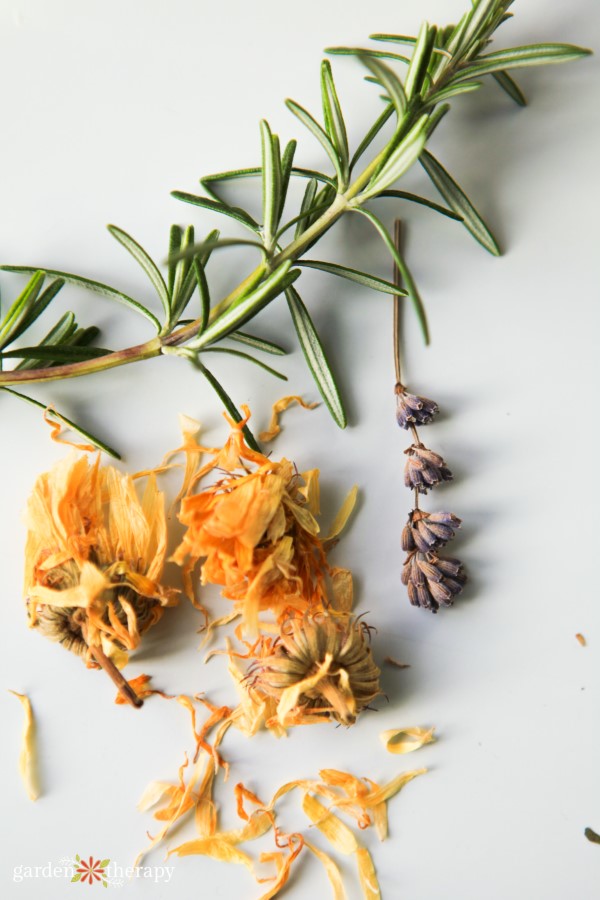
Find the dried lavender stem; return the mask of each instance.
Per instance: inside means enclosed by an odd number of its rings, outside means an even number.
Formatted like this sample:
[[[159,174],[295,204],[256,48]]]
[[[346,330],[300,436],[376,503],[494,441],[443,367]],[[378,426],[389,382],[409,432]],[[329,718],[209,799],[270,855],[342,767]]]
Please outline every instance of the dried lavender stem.
[[[111,660],[107,657],[99,646],[91,646],[90,651],[93,657],[111,679],[125,700],[136,708],[143,706],[143,701],[135,692],[128,683],[124,677]]]
[[[401,298],[398,294],[393,296],[393,328],[394,350],[394,359],[396,383],[401,384],[402,367],[401,362],[401,306],[400,308]],[[394,243],[399,254],[401,252],[402,234],[402,224],[400,219],[396,219],[394,225]],[[394,259],[393,274],[393,284],[399,288],[402,288],[402,277],[396,262]]]

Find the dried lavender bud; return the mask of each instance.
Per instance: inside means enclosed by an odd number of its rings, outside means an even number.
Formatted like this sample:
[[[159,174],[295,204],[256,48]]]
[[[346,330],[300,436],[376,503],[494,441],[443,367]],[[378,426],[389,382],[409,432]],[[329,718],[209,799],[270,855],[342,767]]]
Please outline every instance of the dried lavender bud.
[[[402,549],[406,551],[418,550],[424,554],[444,545],[455,536],[455,531],[461,526],[461,520],[453,514],[448,512],[428,513],[419,509],[411,511],[407,524],[402,531]]]
[[[414,395],[406,391],[402,384],[397,384],[395,389],[397,401],[397,410],[396,415],[399,426],[408,430],[412,426],[429,424],[438,411],[438,407],[435,402],[424,397]]]
[[[440,606],[451,606],[455,598],[461,591],[467,579],[461,561],[457,559],[446,557],[440,557],[433,553],[422,553],[418,551],[412,551],[408,556],[405,562],[401,578],[403,583],[407,586],[409,599],[412,605],[430,609],[433,613],[437,612]]]
[[[422,493],[426,493],[432,487],[442,482],[451,480],[453,476],[440,455],[424,447],[424,444],[414,444],[405,451],[407,455],[404,478],[405,486],[410,489],[415,489]]]

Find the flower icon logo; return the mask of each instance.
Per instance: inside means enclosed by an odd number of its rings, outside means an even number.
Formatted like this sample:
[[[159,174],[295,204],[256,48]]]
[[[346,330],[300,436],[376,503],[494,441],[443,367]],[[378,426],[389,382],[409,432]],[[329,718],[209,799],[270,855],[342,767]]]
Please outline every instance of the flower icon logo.
[[[109,859],[95,860],[91,855],[87,861],[81,859],[78,853],[75,858],[79,865],[70,881],[75,882],[87,883],[91,885],[97,882],[101,882],[104,887],[108,886],[105,874],[105,870],[110,861]]]

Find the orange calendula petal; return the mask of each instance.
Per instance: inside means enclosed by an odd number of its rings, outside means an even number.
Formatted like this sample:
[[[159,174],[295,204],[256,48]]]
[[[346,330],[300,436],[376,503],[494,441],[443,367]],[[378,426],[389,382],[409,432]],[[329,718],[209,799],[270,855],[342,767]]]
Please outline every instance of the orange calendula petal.
[[[295,835],[290,837],[290,852],[279,868],[278,874],[275,882],[271,888],[258,899],[261,900],[270,900],[278,894],[284,886],[288,880],[291,867],[293,863],[303,848],[304,842],[300,835]],[[264,861],[268,858],[275,859],[275,854],[261,854],[260,861]],[[296,839],[296,847],[293,846],[293,839]]]
[[[385,785],[370,791],[364,799],[365,806],[374,807],[383,802],[388,800],[397,793],[409,782],[413,779],[427,772],[426,768],[419,769],[403,773],[393,779]]]
[[[81,451],[86,452],[93,453],[98,451],[98,447],[91,444],[81,443],[70,441],[62,437],[61,435],[65,427],[68,427],[68,423],[56,412],[52,406],[48,406],[43,413],[44,420],[51,430],[50,437],[54,442],[69,446]]]
[[[320,404],[316,403],[308,403],[299,396],[295,395],[293,396],[287,396],[282,398],[273,404],[271,419],[268,429],[260,433],[259,439],[264,442],[268,442],[274,439],[281,431],[281,427],[279,423],[279,419],[282,413],[292,404],[297,404],[306,409],[310,410],[315,408]]]
[[[35,745],[35,722],[32,707],[27,695],[12,691],[8,691],[18,698],[25,712],[25,719],[22,738],[22,747],[19,758],[19,771],[25,788],[30,800],[35,801],[39,796],[39,789]]]
[[[358,873],[365,900],[380,900],[381,896],[380,888],[372,859],[369,851],[365,848],[360,848],[357,852]]]
[[[325,869],[332,888],[334,900],[346,900],[346,894],[339,868],[330,856],[305,839],[304,844],[322,863]]]
[[[410,728],[394,729],[386,730],[380,734],[380,738],[384,744],[387,751],[393,754],[406,754],[414,751],[429,743],[435,742],[434,732],[435,728],[430,728],[412,727]]]
[[[314,797],[307,793],[303,800],[303,810],[308,817],[324,835],[336,850],[348,856],[357,851],[358,845],[355,835],[348,826],[343,823],[336,815],[329,810]]]

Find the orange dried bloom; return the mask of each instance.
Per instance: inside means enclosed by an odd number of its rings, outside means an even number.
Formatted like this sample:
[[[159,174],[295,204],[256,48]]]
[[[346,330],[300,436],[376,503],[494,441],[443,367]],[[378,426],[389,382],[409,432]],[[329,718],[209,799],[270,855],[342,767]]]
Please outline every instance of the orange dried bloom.
[[[288,459],[272,460],[247,446],[242,433],[247,419],[233,424],[230,437],[221,450],[201,448],[213,458],[197,473],[196,482],[211,473],[223,472],[223,476],[197,493],[186,496],[182,501],[180,519],[187,528],[183,541],[173,557],[177,563],[190,565],[202,559],[201,582],[221,585],[223,596],[236,602],[248,634],[257,636],[259,627],[259,614],[267,609],[279,616],[289,608],[299,610],[322,609],[327,603],[325,578],[330,571],[326,559],[326,539],[320,538],[320,527],[316,519],[319,509],[318,469],[300,474]]]
[[[26,517],[27,531],[24,589],[29,625],[84,658],[88,667],[96,667],[92,648],[97,648],[119,668],[126,663],[129,652],[137,647],[144,632],[161,617],[164,607],[177,601],[175,594],[162,586],[161,580],[166,554],[166,525],[163,495],[158,490],[155,477],[149,476],[142,498],[138,497],[133,479],[110,466],[100,466],[99,459],[90,463],[87,457],[72,454],[39,477],[28,502]]]

